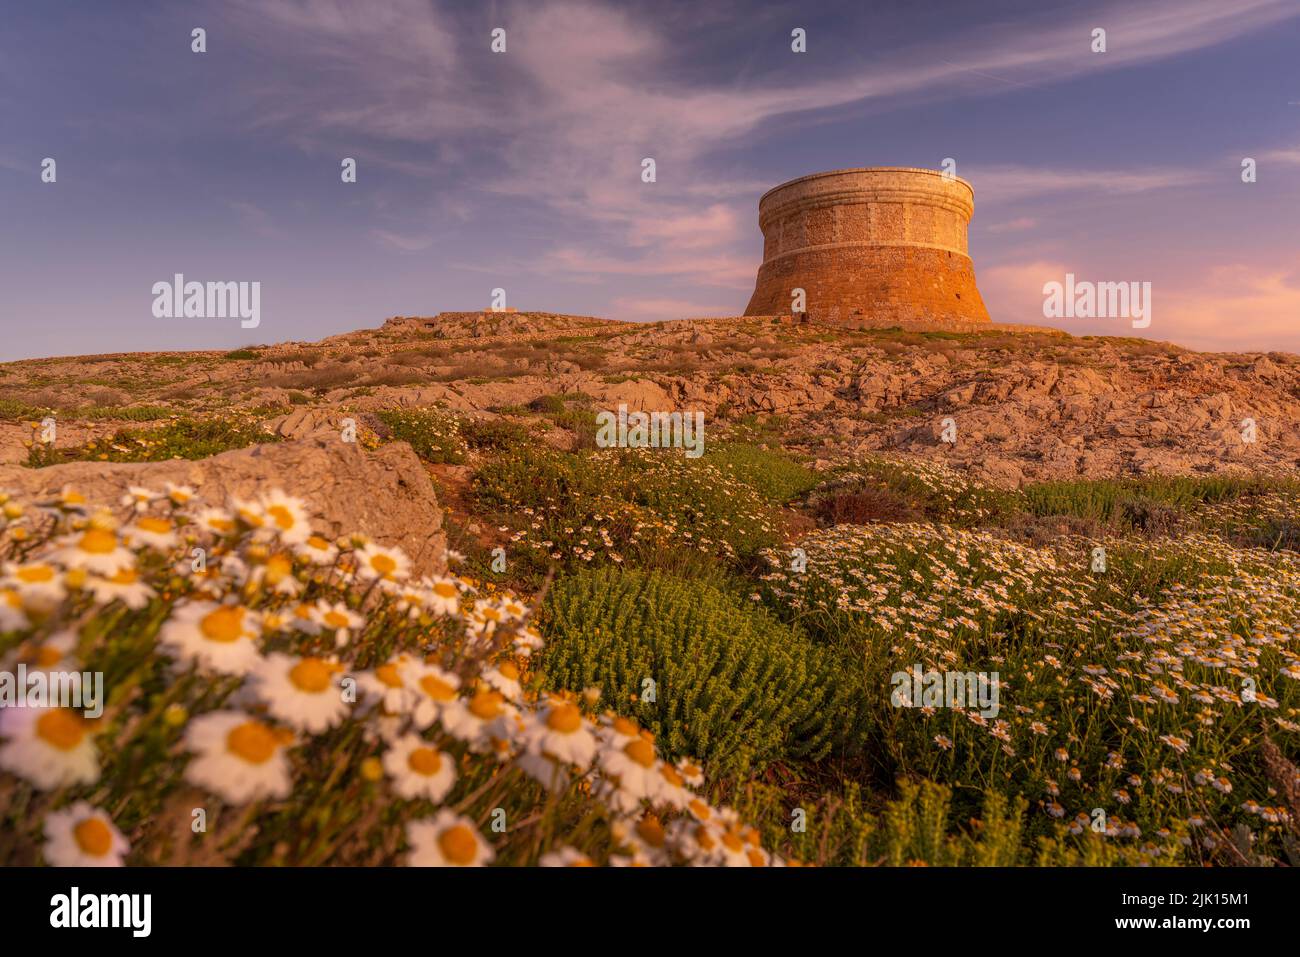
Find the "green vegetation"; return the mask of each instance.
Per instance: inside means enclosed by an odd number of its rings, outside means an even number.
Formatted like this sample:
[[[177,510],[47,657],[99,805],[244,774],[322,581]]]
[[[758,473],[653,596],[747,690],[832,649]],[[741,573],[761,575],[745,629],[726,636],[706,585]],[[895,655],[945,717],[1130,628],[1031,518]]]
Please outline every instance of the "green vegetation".
[[[257,420],[246,416],[226,416],[202,418],[182,418],[154,428],[120,430],[107,439],[91,441],[79,447],[68,449],[51,448],[38,443],[31,447],[27,464],[32,467],[43,467],[63,462],[88,460],[122,462],[163,461],[173,459],[198,459],[254,444],[279,441],[279,437],[265,430]]]
[[[445,410],[431,407],[384,410],[376,416],[388,429],[393,439],[408,442],[417,455],[431,463],[462,463],[469,448],[462,434],[460,420]]]
[[[582,572],[562,580],[549,595],[544,620],[552,639],[541,662],[552,685],[578,691],[590,686],[601,687],[605,699],[655,733],[659,747],[671,755],[700,757],[717,777],[754,771],[771,761],[801,757],[815,759],[852,736],[858,692],[851,681],[837,680],[835,659],[762,611],[712,587],[663,574],[607,569]]]

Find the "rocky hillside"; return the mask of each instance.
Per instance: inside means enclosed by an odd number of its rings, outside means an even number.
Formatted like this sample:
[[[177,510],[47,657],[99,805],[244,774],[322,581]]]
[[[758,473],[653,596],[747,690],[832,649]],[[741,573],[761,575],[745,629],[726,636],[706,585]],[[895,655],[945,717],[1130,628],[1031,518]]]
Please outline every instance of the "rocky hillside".
[[[127,423],[216,411],[245,410],[285,436],[302,434],[345,413],[437,404],[482,418],[527,416],[529,404],[547,395],[583,395],[597,408],[692,409],[719,423],[752,414],[780,416],[782,444],[821,462],[838,462],[872,450],[945,461],[975,478],[1006,487],[1054,478],[1094,478],[1155,473],[1286,472],[1300,464],[1300,357],[1286,354],[1201,353],[1147,340],[1026,332],[961,333],[891,329],[852,331],[766,319],[717,319],[638,324],[538,313],[444,313],[432,318],[408,317],[314,343],[293,342],[229,352],[153,353],[33,360],[0,365],[0,462],[22,462],[32,437],[31,422],[53,413],[58,424],[56,446],[75,446],[113,435]],[[941,441],[947,418],[955,428],[956,443]],[[1254,443],[1244,440],[1248,419],[1254,421]]]

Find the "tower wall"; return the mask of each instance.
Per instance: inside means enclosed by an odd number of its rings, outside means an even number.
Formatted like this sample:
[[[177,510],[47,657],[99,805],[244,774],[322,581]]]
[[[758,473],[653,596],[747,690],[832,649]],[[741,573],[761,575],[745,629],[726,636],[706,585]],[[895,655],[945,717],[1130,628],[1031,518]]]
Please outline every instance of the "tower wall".
[[[798,178],[768,191],[759,201],[759,219],[764,238],[764,257],[746,315],[778,315],[791,313],[793,289],[805,289],[807,314],[814,320],[850,324],[885,324],[902,320],[989,321],[967,250],[967,228],[974,209],[973,190],[968,182],[930,170],[895,168],[837,170]]]

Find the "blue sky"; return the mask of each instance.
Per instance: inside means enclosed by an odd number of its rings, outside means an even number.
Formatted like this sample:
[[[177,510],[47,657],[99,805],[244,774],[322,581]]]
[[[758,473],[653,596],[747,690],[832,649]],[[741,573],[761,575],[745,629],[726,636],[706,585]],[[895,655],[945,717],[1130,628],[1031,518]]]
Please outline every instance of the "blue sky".
[[[955,3],[465,3],[268,0],[213,3],[5,3],[0,63],[0,358],[149,349],[227,348],[257,341],[307,340],[380,323],[385,317],[487,307],[492,288],[505,288],[508,306],[643,320],[742,312],[761,256],[756,200],[769,186],[816,170],[877,165],[936,167],[949,156],[977,193],[970,243],[980,285],[995,320],[1042,323],[1042,285],[1072,271],[1081,279],[1152,282],[1153,324],[1141,334],[1209,349],[1300,349],[1300,0],[1136,0],[1122,4],[1017,2]],[[179,271],[189,279],[261,282],[261,326],[242,330],[237,320],[153,318],[151,286]],[[1071,331],[1133,334],[1124,320],[1061,320]],[[358,183],[340,182],[342,157],[358,159]],[[641,158],[656,158],[657,183],[640,182]],[[1258,183],[1241,183],[1240,161],[1257,159]],[[207,53],[191,53],[191,28],[207,30]],[[42,158],[56,158],[57,183],[40,182]],[[807,30],[807,54],[790,51],[792,28]],[[506,53],[489,51],[492,28],[506,29]],[[1107,30],[1107,52],[1090,51],[1092,28]]]

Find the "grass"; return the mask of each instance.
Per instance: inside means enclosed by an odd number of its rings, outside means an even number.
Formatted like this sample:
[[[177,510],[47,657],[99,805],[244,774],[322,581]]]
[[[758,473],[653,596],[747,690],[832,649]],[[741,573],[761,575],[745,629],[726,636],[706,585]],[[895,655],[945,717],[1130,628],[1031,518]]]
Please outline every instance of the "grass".
[[[391,438],[409,443],[417,455],[429,462],[457,464],[463,462],[468,451],[468,446],[462,432],[462,424],[458,418],[444,410],[432,407],[384,410],[378,413],[377,417],[389,431]]]
[[[199,459],[255,444],[279,441],[279,437],[265,430],[255,418],[232,415],[206,418],[182,418],[154,428],[120,430],[107,439],[93,440],[76,448],[52,448],[38,444],[31,446],[27,465],[38,468],[74,461],[144,462],[177,459]]]

